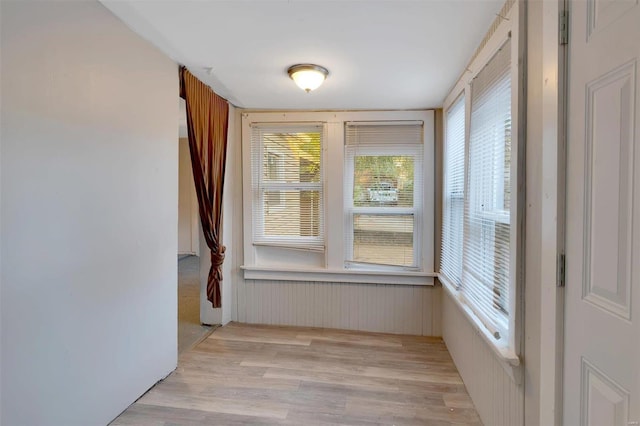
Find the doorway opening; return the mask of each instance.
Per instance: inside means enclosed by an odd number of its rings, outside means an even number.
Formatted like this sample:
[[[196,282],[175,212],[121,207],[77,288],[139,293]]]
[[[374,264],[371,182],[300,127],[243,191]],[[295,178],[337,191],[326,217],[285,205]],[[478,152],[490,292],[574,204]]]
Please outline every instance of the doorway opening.
[[[213,328],[201,324],[200,312],[201,308],[200,257],[200,231],[198,207],[187,136],[186,119],[186,109],[184,100],[180,98],[180,116],[178,170],[178,258],[178,350],[179,354],[191,348],[201,341],[211,332]]]

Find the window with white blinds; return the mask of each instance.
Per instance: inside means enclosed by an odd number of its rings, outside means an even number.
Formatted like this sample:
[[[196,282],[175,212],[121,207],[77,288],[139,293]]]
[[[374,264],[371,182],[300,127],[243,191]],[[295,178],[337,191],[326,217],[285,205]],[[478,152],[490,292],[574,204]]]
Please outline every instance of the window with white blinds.
[[[465,97],[463,93],[446,112],[444,150],[443,207],[441,253],[440,273],[456,288],[460,287],[462,279],[463,243],[465,169]]]
[[[508,40],[478,74],[471,84],[471,106],[464,218],[463,266],[461,288],[464,299],[496,337],[507,332],[509,325],[509,297],[511,277],[510,253],[511,227],[511,69],[511,44]]]
[[[345,175],[344,200],[346,228],[345,255],[345,268],[368,268],[373,267],[411,269],[420,269],[423,196],[423,122],[347,122],[345,126]]]
[[[323,125],[291,125],[257,124],[253,123],[251,129],[251,162],[252,176],[254,244],[301,248],[313,250],[324,250],[323,186],[323,163],[322,159]]]

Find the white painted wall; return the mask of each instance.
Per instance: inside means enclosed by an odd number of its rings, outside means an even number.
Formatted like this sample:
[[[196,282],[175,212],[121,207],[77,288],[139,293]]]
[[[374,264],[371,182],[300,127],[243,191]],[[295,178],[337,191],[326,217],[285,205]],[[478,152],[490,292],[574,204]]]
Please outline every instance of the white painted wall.
[[[2,343],[3,339],[1,338],[3,329],[2,324],[2,290],[1,292],[2,286],[2,237],[1,226],[0,229],[0,425],[2,422],[2,388],[3,368]],[[0,190],[2,187],[2,138],[0,132]],[[0,4],[0,38],[1,40],[2,28],[2,8]],[[1,189],[0,192],[0,225],[2,222],[2,202]],[[0,112],[2,107],[2,86],[0,83]],[[0,113],[0,129],[2,129],[2,114]],[[0,52],[0,69],[1,71],[2,57]]]
[[[178,182],[179,182],[178,205],[178,254],[191,255],[199,255],[199,222],[198,203],[196,194],[190,155],[188,139],[181,137],[178,142],[179,148]]]
[[[244,109],[233,107],[233,126],[229,125],[229,133],[226,177],[227,186],[225,188],[225,202],[230,202],[231,213],[228,204],[224,205],[224,215],[223,222],[225,226],[223,237],[227,246],[231,246],[233,251],[233,262],[225,262],[224,268],[228,268],[229,279],[226,284],[230,286],[231,305],[229,321],[240,321],[238,312],[239,296],[238,290],[244,285],[244,271],[240,268],[244,263],[244,233],[243,228],[244,224],[243,207],[243,186],[242,115]]]
[[[175,368],[177,360],[176,320],[177,316],[176,283],[178,165],[178,70],[174,63],[134,33],[97,2],[2,2],[1,44],[2,56],[1,258],[2,266],[1,312],[2,324],[2,425],[95,425],[108,423],[153,384]]]
[[[250,239],[244,242],[244,251],[239,247],[243,240],[242,215],[233,214],[231,227],[233,234],[230,244],[234,245],[235,260],[230,264],[233,294],[231,319],[239,322],[282,325],[323,327],[356,330],[436,336],[441,335],[441,288],[427,285],[399,285],[396,277],[382,276],[383,284],[379,281],[359,283],[347,282],[321,282],[325,277],[318,277],[316,281],[295,281],[299,278],[284,278],[281,272],[276,279],[245,279],[240,266],[252,264],[253,253],[247,256],[247,248],[254,249]],[[330,188],[328,205],[332,206],[332,197],[340,206],[342,202],[342,159],[344,148],[342,137],[344,132],[343,121],[389,120],[396,119],[401,120],[414,119],[425,120],[425,143],[427,147],[433,145],[434,115],[433,111],[397,112],[330,112],[320,113],[297,111],[287,113],[287,119],[294,121],[320,120],[328,123],[327,134],[332,135],[327,154],[335,164],[341,164],[340,168],[329,168],[326,185]],[[327,269],[336,270],[343,267],[343,249],[342,219],[329,216],[330,230],[327,235],[328,245],[335,248],[327,252]],[[424,254],[425,271],[430,272],[433,267],[433,211],[426,209],[425,214]],[[231,168],[236,171],[236,191],[241,191],[242,161],[240,148],[242,128],[236,128],[235,139],[237,143],[235,160],[228,157],[227,174]],[[434,152],[426,148],[425,175],[431,171]],[[262,114],[257,120],[282,121],[282,113]],[[291,255],[274,254],[278,264],[290,264],[294,270],[296,264],[286,257]],[[425,190],[425,204],[434,199],[434,187],[427,183]],[[233,213],[242,211],[242,197],[233,203]],[[432,281],[431,277],[419,277],[419,282]],[[252,222],[245,217],[245,227],[250,227]],[[244,170],[246,185],[248,181],[247,170]],[[225,218],[229,218],[229,210],[225,210]],[[344,277],[343,281],[350,281],[350,277]],[[241,110],[248,114],[257,113]],[[244,213],[250,210],[245,206]],[[245,199],[251,198],[245,194]]]
[[[525,328],[524,357],[526,370],[525,393],[525,425],[561,425],[562,421],[563,305],[564,289],[556,287],[556,260],[563,243],[563,207],[564,165],[558,166],[564,160],[562,150],[560,107],[562,88],[559,67],[562,63],[563,48],[558,44],[560,1],[527,2],[528,22],[527,130],[526,227]]]
[[[222,325],[232,321],[234,311],[236,307],[234,295],[236,295],[235,288],[236,284],[243,280],[243,272],[240,268],[243,261],[243,221],[242,188],[242,144],[241,135],[242,131],[241,120],[241,110],[230,105],[229,116],[227,159],[223,205],[223,241],[227,247],[226,258],[223,268],[223,277],[222,300],[223,305],[222,318]]]

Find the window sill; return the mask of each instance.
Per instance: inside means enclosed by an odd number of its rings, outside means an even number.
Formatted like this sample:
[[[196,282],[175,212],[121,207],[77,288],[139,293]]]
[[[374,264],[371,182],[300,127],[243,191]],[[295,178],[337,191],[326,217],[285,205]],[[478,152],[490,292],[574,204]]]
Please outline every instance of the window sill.
[[[467,304],[462,301],[459,291],[443,277],[439,275],[438,278],[446,292],[451,298],[459,309],[463,312],[468,321],[485,342],[489,346],[499,362],[509,377],[519,386],[522,382],[522,373],[523,375],[522,365],[519,357],[512,348],[508,347],[507,343],[502,339],[495,339],[491,333],[484,325]]]
[[[242,266],[241,268],[244,272],[244,278],[252,280],[298,281],[317,282],[329,282],[352,283],[375,284],[407,285],[416,286],[433,286],[436,273],[416,272],[365,271],[359,270],[302,269],[276,268],[272,268],[260,266]]]

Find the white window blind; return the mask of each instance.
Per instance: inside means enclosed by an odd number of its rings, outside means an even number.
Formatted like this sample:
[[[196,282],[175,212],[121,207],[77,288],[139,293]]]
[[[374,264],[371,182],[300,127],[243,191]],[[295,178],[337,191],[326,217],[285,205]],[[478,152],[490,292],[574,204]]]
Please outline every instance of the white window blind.
[[[511,186],[510,172],[511,166],[511,44],[508,40],[471,83],[471,110],[465,202],[464,229],[464,254],[462,284],[462,294],[466,301],[496,336],[505,335],[508,329],[510,279],[510,244],[511,226],[510,222]]]
[[[464,177],[465,157],[465,98],[462,94],[446,112],[445,142],[444,157],[443,220],[442,228],[441,261],[440,271],[450,283],[457,287],[461,286],[462,276],[464,205],[464,195],[465,181]]]
[[[345,124],[345,199],[346,241],[345,266],[350,268],[387,267],[409,269],[420,269],[421,227],[423,195],[423,122],[351,122]]]
[[[323,167],[322,163],[323,125],[272,125],[252,124],[251,145],[254,244],[303,248],[313,250],[324,250]]]

